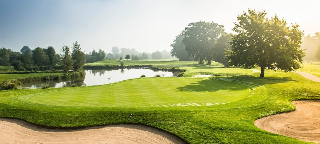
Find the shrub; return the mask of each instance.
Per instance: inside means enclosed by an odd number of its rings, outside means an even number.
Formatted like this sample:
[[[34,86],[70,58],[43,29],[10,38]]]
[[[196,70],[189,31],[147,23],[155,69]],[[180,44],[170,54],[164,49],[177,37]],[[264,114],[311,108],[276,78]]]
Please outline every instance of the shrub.
[[[0,83],[0,90],[6,90],[17,89],[17,84],[15,82],[11,81],[4,81]]]
[[[154,76],[156,77],[162,77],[158,74],[156,75]]]
[[[41,87],[43,88],[41,89],[46,89],[51,87],[49,85],[45,85]]]
[[[184,74],[184,72],[180,72],[177,76],[178,77],[182,77]]]
[[[144,75],[140,76],[143,77],[147,77]]]

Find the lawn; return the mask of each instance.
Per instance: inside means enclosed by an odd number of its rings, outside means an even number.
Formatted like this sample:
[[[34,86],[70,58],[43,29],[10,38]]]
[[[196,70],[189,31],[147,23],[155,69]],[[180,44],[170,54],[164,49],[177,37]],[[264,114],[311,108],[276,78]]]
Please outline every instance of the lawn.
[[[0,72],[4,71],[8,71],[13,70],[15,69],[11,66],[0,66]]]
[[[0,82],[5,80],[16,79],[20,78],[35,77],[39,77],[49,75],[61,75],[64,73],[28,73],[26,74],[0,74]]]
[[[186,75],[191,76],[198,73],[213,74],[217,76],[210,78],[177,77],[167,78],[141,78],[100,86],[66,88],[50,89],[22,90],[16,90],[0,91],[0,117],[10,117],[22,119],[37,124],[55,127],[75,127],[112,124],[125,123],[136,123],[148,125],[162,129],[178,136],[190,143],[306,143],[299,140],[267,132],[258,128],[254,124],[255,120],[262,117],[275,114],[294,110],[295,108],[291,103],[292,100],[304,99],[320,99],[320,84],[306,79],[295,73],[277,72],[266,70],[266,78],[259,78],[257,74],[249,70],[237,68],[222,68],[218,66],[206,66],[202,65],[198,66],[191,64],[171,62],[178,65],[183,65],[187,70]],[[130,118],[130,114],[135,115]]]
[[[320,77],[320,63],[318,62],[315,62],[311,63],[304,63],[301,68],[296,71],[300,71],[310,73],[316,76]]]

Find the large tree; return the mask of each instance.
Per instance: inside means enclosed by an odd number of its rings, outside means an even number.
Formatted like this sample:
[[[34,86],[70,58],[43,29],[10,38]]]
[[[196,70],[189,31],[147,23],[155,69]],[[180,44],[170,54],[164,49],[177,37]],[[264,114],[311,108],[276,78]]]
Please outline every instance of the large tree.
[[[82,68],[85,63],[85,54],[81,51],[80,44],[78,44],[77,40],[73,45],[73,47],[72,58],[74,71],[78,71],[83,69]]]
[[[320,45],[318,45],[318,48],[316,52],[315,56],[319,61],[320,59]]]
[[[63,57],[61,63],[62,69],[66,72],[70,72],[68,71],[73,69],[72,65],[73,63],[71,59],[70,52],[70,48],[67,46],[63,46],[62,49],[63,53]]]
[[[10,56],[11,50],[9,49],[4,48],[0,48],[0,66],[9,66],[10,64]]]
[[[230,44],[231,40],[231,34],[223,33],[222,34],[217,40],[215,44],[212,48],[212,52],[213,60],[217,62],[221,63],[225,66],[228,67],[229,65],[229,61],[226,56],[226,52],[232,49]]]
[[[24,68],[26,69],[30,69],[32,67],[33,63],[33,58],[31,52],[32,51],[27,51],[23,54],[22,54],[21,58],[21,62],[22,62]]]
[[[43,49],[39,47],[35,48],[33,51],[33,55],[32,53],[33,57],[33,60],[35,65],[38,66],[43,66],[47,65],[49,60],[47,55]]]
[[[223,26],[213,22],[207,22],[199,21],[201,22],[191,23],[189,24],[181,34],[185,36],[182,41],[185,46],[187,51],[189,55],[199,62],[199,64],[203,64],[204,60],[206,60],[209,65],[211,64],[211,60],[213,59],[212,53],[212,48],[221,34],[224,32]]]
[[[184,37],[184,35],[178,35],[175,39],[173,43],[170,46],[172,47],[171,54],[171,55],[176,57],[180,60],[178,61],[193,61],[193,58],[189,56],[185,46],[182,42],[182,41]]]
[[[159,51],[155,51],[157,52],[153,52],[151,55],[152,59],[162,59],[162,53]]]
[[[299,26],[295,24],[288,26],[284,19],[280,19],[276,16],[269,18],[266,17],[266,11],[258,12],[254,10],[248,10],[248,12],[245,12],[237,17],[238,21],[233,29],[236,34],[232,36],[232,50],[228,57],[230,60],[231,65],[240,66],[244,66],[245,68],[249,68],[257,66],[261,66],[261,72],[260,77],[264,77],[264,72],[265,68],[274,70],[278,69],[286,71],[291,71],[299,68],[302,62],[302,58],[304,54],[303,50],[300,48],[303,32],[299,30]]]
[[[25,46],[19,51],[23,54],[27,51],[29,51],[32,55],[32,50],[27,46]]]
[[[320,33],[318,32],[317,32],[312,36],[308,35],[304,37],[303,38],[302,42],[303,42],[301,46],[304,50],[305,48],[306,56],[305,55],[304,60],[312,61],[316,61],[318,59],[315,57],[315,53],[317,52],[318,47],[320,44]]]
[[[49,46],[46,51],[46,52],[48,56],[48,63],[51,69],[55,68],[54,67],[57,63],[56,54],[55,49],[51,46]]]

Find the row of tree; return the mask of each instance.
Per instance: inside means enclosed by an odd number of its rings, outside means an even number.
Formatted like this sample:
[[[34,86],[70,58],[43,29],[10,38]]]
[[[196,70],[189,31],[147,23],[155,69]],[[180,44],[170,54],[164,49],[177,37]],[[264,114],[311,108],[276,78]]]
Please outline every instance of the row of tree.
[[[87,63],[91,63],[104,60],[106,59],[106,53],[102,50],[100,48],[98,52],[97,52],[94,50],[88,54],[85,54],[85,58]]]
[[[128,54],[132,60],[136,60],[153,59],[171,59],[173,58],[170,53],[171,52],[164,51],[166,50],[161,51],[157,51],[152,53],[147,53],[145,52],[141,53],[137,51],[133,48],[123,48],[119,49],[118,47],[112,47],[112,53],[108,53],[107,55],[107,59],[114,60],[127,57]]]
[[[246,68],[250,68],[258,66],[261,67],[261,72],[260,77],[264,77],[264,72],[265,68],[275,70],[277,69],[287,71],[291,71],[300,68],[300,65],[305,54],[301,47],[303,32],[299,29],[299,25],[295,24],[291,24],[291,26],[287,26],[287,22],[276,15],[270,18],[266,17],[267,13],[265,11],[259,12],[249,9],[248,12],[245,12],[237,17],[238,22],[236,22],[233,30],[236,34],[228,34],[224,32],[223,26],[213,22],[202,22],[190,23],[180,35],[176,37],[173,44],[170,44],[173,48],[171,52],[172,56],[176,56],[180,60],[195,60],[202,64],[206,61],[209,66],[212,60],[222,63],[226,66],[242,66]]]
[[[24,46],[20,52],[22,53],[16,52],[14,52],[9,49],[3,48],[0,49],[0,65],[5,66],[12,66],[17,70],[21,70],[36,69],[40,67],[46,66],[52,68],[58,63],[60,59],[60,55],[56,54],[54,47],[49,46],[47,49],[38,47],[33,50],[31,50],[28,46]]]
[[[31,50],[28,46],[24,46],[20,51],[21,52],[14,52],[9,49],[3,48],[0,49],[0,65],[3,66],[12,66],[15,68],[14,69],[22,71],[23,70],[28,70],[33,69],[37,70],[41,67],[47,67],[52,70],[57,64],[61,65],[63,70],[66,71],[72,70],[77,71],[81,70],[83,66],[85,63],[85,56],[81,49],[79,44],[76,41],[73,45],[73,50],[71,54],[68,46],[63,46],[62,51],[63,51],[63,55],[56,54],[55,50],[51,45],[47,48],[42,48],[38,47],[33,50]]]

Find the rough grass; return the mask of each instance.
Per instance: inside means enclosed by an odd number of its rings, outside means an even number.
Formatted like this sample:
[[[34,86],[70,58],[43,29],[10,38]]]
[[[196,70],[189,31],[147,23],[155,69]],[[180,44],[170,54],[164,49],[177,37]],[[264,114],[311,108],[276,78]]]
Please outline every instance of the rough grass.
[[[7,71],[14,70],[13,66],[0,66],[0,72],[3,71]]]
[[[206,73],[219,73],[219,75],[211,79],[190,78],[186,77],[180,78],[146,78],[130,80],[108,85],[87,87],[65,88],[54,89],[20,90],[0,91],[0,117],[9,117],[18,118],[42,125],[57,127],[73,127],[122,123],[138,123],[153,126],[175,134],[190,143],[306,143],[299,140],[267,132],[254,126],[254,121],[259,118],[270,115],[294,110],[295,108],[291,103],[292,100],[304,99],[320,99],[320,84],[305,79],[297,73],[290,73],[266,71],[266,77],[262,79],[246,70],[242,69],[235,69],[231,73],[231,69],[195,67],[189,67],[190,75],[197,72]],[[187,105],[187,104],[193,102],[201,106]],[[185,106],[171,105],[177,103],[186,104]],[[208,106],[203,103],[220,103]],[[132,118],[129,114],[133,114]]]
[[[27,74],[0,74],[0,81],[15,79],[20,78],[35,77],[50,75],[61,75],[64,73],[29,73]]]
[[[314,63],[305,63],[301,66],[303,67],[297,70],[300,71],[310,73],[316,76],[320,77],[320,63],[316,62],[312,62]]]

